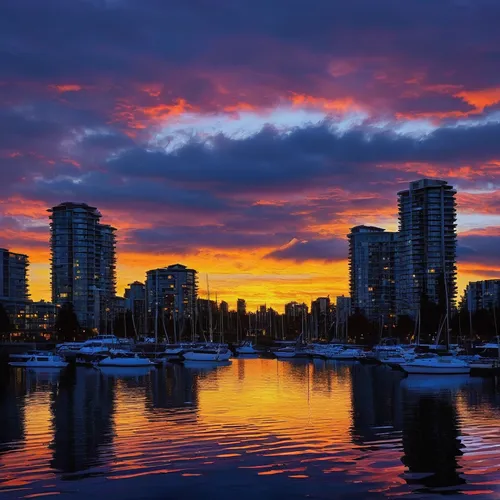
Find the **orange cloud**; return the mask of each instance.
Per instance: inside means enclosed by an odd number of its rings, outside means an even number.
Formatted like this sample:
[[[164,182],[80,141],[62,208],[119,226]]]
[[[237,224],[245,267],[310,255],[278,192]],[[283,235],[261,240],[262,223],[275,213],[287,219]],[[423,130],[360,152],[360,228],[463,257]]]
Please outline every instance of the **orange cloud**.
[[[454,95],[459,98],[476,108],[475,112],[479,113],[483,111],[485,107],[490,106],[499,102],[500,102],[500,88],[488,88],[490,89],[485,89],[473,91],[463,91]]]
[[[355,109],[360,109],[352,98],[348,97],[330,100],[320,97],[316,97],[304,94],[292,93],[290,99],[293,107],[312,107],[324,110],[329,112],[334,111],[344,112]]]
[[[70,92],[74,92],[79,91],[83,89],[83,87],[77,84],[66,84],[62,85],[50,85],[50,88],[56,89],[57,91],[61,93]]]

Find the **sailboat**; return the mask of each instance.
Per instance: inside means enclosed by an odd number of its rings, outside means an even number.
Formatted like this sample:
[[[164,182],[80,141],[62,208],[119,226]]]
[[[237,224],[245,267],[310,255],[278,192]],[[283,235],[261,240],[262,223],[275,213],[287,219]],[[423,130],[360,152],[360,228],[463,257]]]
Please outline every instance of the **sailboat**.
[[[237,346],[235,350],[238,355],[256,355],[260,352],[256,350],[251,340],[247,340],[242,342],[239,346]]]
[[[444,272],[444,282],[446,306],[446,315],[439,329],[436,345],[437,346],[442,329],[446,324],[446,355],[427,357],[417,357],[412,361],[405,362],[400,364],[401,369],[408,374],[435,375],[469,375],[471,369],[469,363],[454,356],[449,352],[450,342],[449,307],[448,289],[446,279],[446,272]]]
[[[279,359],[285,359],[301,357],[308,357],[307,352],[301,349],[304,333],[301,333],[297,338],[295,346],[289,346],[278,349],[274,351],[274,355]]]
[[[226,345],[221,343],[218,344],[213,342],[212,315],[210,300],[210,292],[208,278],[208,274],[207,277],[208,312],[209,318],[209,334],[210,342],[203,345],[193,347],[183,353],[184,360],[189,361],[193,361],[224,362],[229,360],[232,354]]]

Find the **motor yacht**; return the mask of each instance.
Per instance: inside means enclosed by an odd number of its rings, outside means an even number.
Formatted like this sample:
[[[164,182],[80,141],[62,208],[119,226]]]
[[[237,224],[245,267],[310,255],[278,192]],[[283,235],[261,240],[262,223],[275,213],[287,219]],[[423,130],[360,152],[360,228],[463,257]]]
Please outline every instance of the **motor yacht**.
[[[46,356],[53,353],[46,351],[38,351],[29,351],[25,353],[15,353],[9,355],[9,365],[16,367],[21,367],[25,366],[27,361],[31,359],[34,356]]]
[[[58,369],[66,367],[69,364],[63,358],[57,355],[50,353],[38,353],[33,355],[28,359],[23,362],[10,362],[9,365],[16,367],[23,367],[31,369],[38,368],[56,368]]]
[[[252,341],[246,341],[241,344],[237,346],[235,350],[238,355],[256,355],[260,352],[256,350],[254,346]]]
[[[225,361],[229,360],[232,354],[226,345],[222,344],[211,344],[209,343],[202,346],[196,347],[184,352],[183,357],[186,361],[208,361],[212,362],[217,361]]]
[[[359,358],[363,351],[361,349],[341,346],[335,348],[325,352],[324,355],[325,358],[331,360],[355,360]]]
[[[401,369],[408,374],[417,374],[436,375],[441,374],[445,375],[462,374],[470,374],[471,367],[467,362],[450,355],[443,355],[445,356],[418,357],[411,361],[400,364]]]
[[[96,367],[126,367],[130,368],[135,367],[153,367],[154,363],[148,358],[144,356],[139,353],[120,351],[114,351],[107,357],[103,359],[96,363]]]
[[[284,347],[274,351],[274,355],[279,359],[284,359],[293,358],[297,356],[297,351],[295,347]]]

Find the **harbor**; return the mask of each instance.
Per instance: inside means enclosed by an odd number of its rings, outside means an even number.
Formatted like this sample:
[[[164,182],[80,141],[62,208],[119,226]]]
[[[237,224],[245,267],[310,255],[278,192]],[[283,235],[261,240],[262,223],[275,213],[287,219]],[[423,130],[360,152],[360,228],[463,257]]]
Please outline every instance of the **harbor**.
[[[130,373],[116,369],[105,372],[72,364],[56,373],[1,366],[0,397],[2,402],[0,446],[0,493],[3,498],[68,495],[74,498],[117,496],[121,498],[235,498],[304,498],[333,498],[370,498],[404,496],[412,498],[435,498],[435,494],[473,494],[478,498],[491,498],[500,491],[500,476],[497,465],[500,458],[500,391],[495,379],[460,375],[433,377],[407,376],[386,366],[364,365],[358,362],[300,358],[286,360],[237,357],[228,362],[187,365],[169,362],[164,368]]]

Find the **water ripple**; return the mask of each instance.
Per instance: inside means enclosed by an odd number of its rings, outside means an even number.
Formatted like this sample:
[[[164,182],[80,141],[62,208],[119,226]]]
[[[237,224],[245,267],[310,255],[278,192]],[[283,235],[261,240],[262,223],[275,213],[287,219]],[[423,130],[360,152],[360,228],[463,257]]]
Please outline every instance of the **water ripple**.
[[[497,424],[500,414],[500,394],[493,381],[472,380],[419,384],[388,370],[348,363],[279,362],[266,359],[233,360],[232,365],[203,370],[174,366],[130,379],[103,375],[94,370],[77,369],[46,380],[13,369],[8,380],[0,382],[0,493],[13,498],[34,498],[66,493],[87,498],[93,494],[101,497],[119,492],[121,498],[161,498],[165,487],[171,488],[173,498],[203,490],[207,497],[276,498],[308,495],[317,498],[330,498],[333,490],[338,498],[424,497],[439,494],[461,493],[486,498],[500,491],[500,429]],[[223,493],[217,488],[222,476],[225,487]]]

